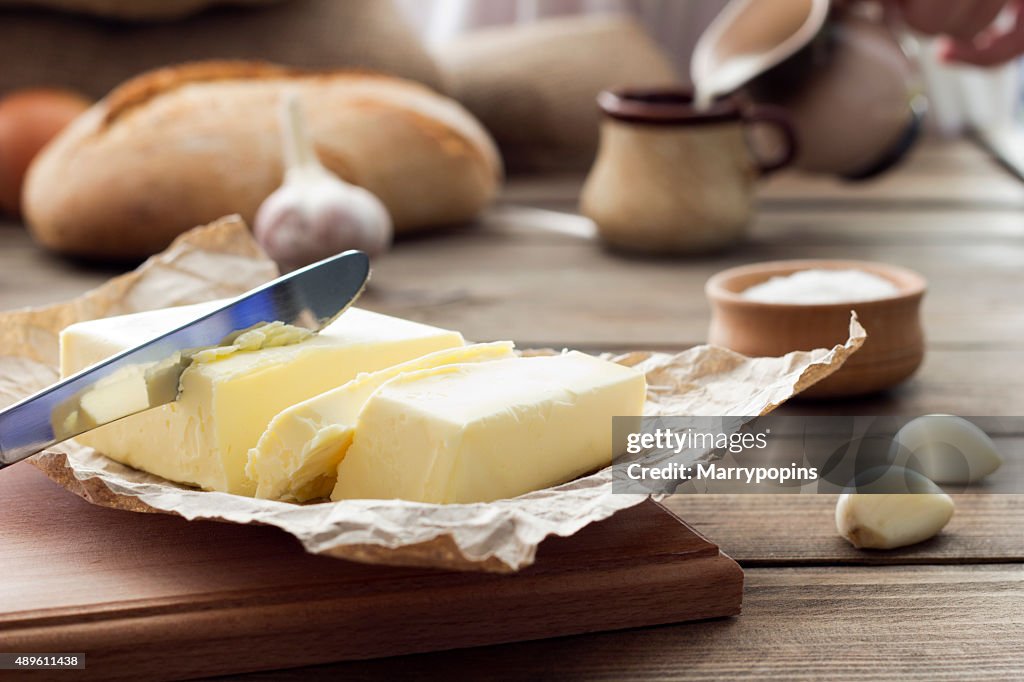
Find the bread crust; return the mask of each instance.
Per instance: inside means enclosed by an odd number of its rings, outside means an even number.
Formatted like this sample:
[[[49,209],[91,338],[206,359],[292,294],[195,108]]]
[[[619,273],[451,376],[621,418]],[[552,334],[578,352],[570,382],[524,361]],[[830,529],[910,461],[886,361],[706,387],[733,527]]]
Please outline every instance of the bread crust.
[[[500,158],[488,133],[457,103],[411,81],[363,71],[310,72],[259,62],[218,61],[197,63],[156,70],[124,83],[75,121],[43,151],[30,168],[23,197],[26,218],[36,239],[47,248],[67,254],[106,259],[136,259],[159,251],[184,230],[234,212],[251,222],[261,202],[279,185],[284,174],[277,115],[281,93],[294,90],[302,100],[319,156],[330,170],[376,194],[389,209],[399,235],[470,220],[493,199],[502,175]]]

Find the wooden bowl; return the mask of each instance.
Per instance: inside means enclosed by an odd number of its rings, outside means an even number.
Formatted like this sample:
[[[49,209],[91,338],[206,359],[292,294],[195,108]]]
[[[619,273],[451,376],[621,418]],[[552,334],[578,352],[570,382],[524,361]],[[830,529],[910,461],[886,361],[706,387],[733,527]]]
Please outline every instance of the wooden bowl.
[[[850,313],[855,310],[868,335],[866,342],[836,373],[816,384],[803,393],[804,397],[833,398],[863,395],[895,386],[914,374],[924,358],[924,338],[920,315],[920,305],[926,289],[926,279],[913,271],[881,263],[841,260],[789,260],[754,264],[724,270],[708,280],[705,291],[713,310],[708,342],[754,357],[781,356],[792,351],[831,347],[845,342],[848,337]],[[896,285],[900,293],[892,297],[868,301],[828,304],[794,304],[751,301],[740,296],[740,292],[776,276],[784,276],[806,269],[857,269],[883,277]]]

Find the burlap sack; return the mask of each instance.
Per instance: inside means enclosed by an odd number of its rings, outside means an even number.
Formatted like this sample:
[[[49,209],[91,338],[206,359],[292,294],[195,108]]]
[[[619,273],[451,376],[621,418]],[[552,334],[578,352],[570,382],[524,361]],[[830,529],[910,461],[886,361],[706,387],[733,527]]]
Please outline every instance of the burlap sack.
[[[91,14],[107,18],[134,21],[162,21],[178,19],[217,5],[244,5],[267,4],[283,0],[0,0],[0,7],[37,7],[78,13]]]
[[[394,5],[389,0],[292,0],[258,7],[216,7],[176,22],[146,23],[115,22],[88,16],[33,9],[0,9],[0,92],[15,88],[47,85],[70,87],[97,98],[131,76],[154,68],[187,61],[211,59],[257,59],[303,68],[360,67],[402,76],[440,89],[442,82],[437,66]]]
[[[626,18],[603,16],[548,19],[531,25],[484,29],[472,32],[438,49],[436,55],[448,79],[452,95],[473,112],[495,136],[510,171],[579,170],[588,168],[596,151],[600,118],[594,98],[604,88],[623,85],[642,86],[675,83],[678,78],[668,58],[638,24]]]

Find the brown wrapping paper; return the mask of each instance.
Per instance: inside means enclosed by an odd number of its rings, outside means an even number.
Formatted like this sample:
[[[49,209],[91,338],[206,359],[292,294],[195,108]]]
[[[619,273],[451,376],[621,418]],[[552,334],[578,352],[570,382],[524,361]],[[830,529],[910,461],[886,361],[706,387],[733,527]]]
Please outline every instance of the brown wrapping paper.
[[[119,464],[90,449],[68,441],[35,456],[31,461],[60,485],[96,504],[130,511],[171,513],[187,518],[276,526],[296,537],[309,552],[370,563],[425,566],[459,570],[514,571],[532,564],[538,544],[549,535],[566,536],[644,500],[644,496],[611,493],[611,468],[563,485],[488,504],[434,505],[395,500],[359,500],[298,505],[187,488]],[[253,242],[244,223],[235,217],[184,234],[169,248],[137,269],[67,303],[0,314],[0,404],[8,405],[58,379],[58,331],[72,322],[237,295],[276,276],[276,269]],[[611,358],[646,372],[649,388],[646,412],[652,415],[751,415],[767,413],[796,393],[835,371],[865,340],[865,332],[853,318],[848,342],[834,348],[792,353],[782,358],[750,359],[724,349],[702,346],[677,354],[637,352]]]

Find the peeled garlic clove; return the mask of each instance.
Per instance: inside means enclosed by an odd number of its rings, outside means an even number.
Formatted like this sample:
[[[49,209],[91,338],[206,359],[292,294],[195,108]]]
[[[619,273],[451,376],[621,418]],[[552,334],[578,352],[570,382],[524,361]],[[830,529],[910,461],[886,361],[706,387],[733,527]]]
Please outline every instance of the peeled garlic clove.
[[[922,494],[877,494],[845,493],[840,496],[836,509],[836,523],[839,533],[856,548],[890,549],[919,543],[932,537],[942,530],[952,517],[954,509],[952,498],[944,493]]]
[[[896,464],[912,467],[930,479],[939,483],[962,484],[977,482],[1000,467],[1002,460],[991,438],[975,424],[958,416],[937,414],[920,417],[908,423],[896,434],[891,451],[892,459]]]
[[[862,492],[843,493],[838,500],[835,513],[836,526],[840,535],[858,548],[888,549],[910,545],[929,539],[942,530],[952,517],[954,509],[954,501],[933,482],[915,471],[895,466],[884,469],[869,470],[857,478],[864,482],[856,488]]]

